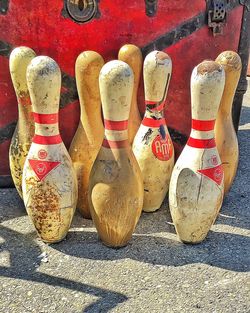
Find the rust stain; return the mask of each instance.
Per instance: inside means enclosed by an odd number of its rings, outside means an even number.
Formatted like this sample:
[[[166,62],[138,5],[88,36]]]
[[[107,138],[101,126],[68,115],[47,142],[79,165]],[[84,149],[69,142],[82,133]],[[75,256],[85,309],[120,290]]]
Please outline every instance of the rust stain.
[[[49,182],[39,181],[38,182],[36,178],[32,177],[26,180],[27,188],[32,188],[32,192],[30,202],[32,203],[28,205],[28,211],[36,229],[42,240],[50,242],[60,240],[60,229],[63,222],[61,218],[60,197],[55,187],[51,186]]]
[[[219,71],[220,73],[222,70],[222,66],[217,63],[213,61],[203,61],[202,63],[198,65],[197,69],[197,73],[201,75],[205,74],[206,73],[211,73],[215,71]]]
[[[160,50],[157,54],[157,59],[162,60],[169,59],[169,56],[165,53],[161,51]]]

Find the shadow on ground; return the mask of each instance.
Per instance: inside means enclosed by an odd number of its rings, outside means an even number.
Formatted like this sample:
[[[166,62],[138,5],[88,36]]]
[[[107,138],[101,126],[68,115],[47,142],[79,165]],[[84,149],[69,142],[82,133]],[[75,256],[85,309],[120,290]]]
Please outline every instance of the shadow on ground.
[[[85,308],[83,312],[98,312],[101,307],[103,312],[107,312],[118,304],[127,300],[127,297],[123,294],[89,285],[58,277],[38,272],[37,268],[39,265],[38,257],[41,253],[40,247],[35,243],[34,238],[36,238],[35,232],[27,235],[23,235],[6,227],[0,226],[0,236],[6,241],[1,245],[0,252],[6,250],[10,253],[10,267],[6,267],[0,266],[0,276],[5,277],[24,280],[34,282],[43,283],[48,285],[60,287],[92,295],[100,298],[92,304]]]

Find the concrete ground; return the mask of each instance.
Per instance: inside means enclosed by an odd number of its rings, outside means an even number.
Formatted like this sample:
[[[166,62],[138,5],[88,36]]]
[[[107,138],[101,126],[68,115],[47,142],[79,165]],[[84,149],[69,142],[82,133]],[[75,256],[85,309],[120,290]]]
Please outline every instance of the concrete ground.
[[[7,313],[54,313],[107,312],[166,313],[170,312],[219,313],[243,313],[250,312],[250,236],[249,226],[250,210],[250,164],[249,160],[250,134],[250,87],[244,101],[238,136],[240,148],[240,159],[238,172],[232,189],[224,202],[220,215],[205,241],[195,246],[181,244],[177,239],[166,204],[158,212],[151,214],[143,214],[132,240],[127,247],[117,250],[107,248],[101,244],[91,221],[83,220],[77,213],[66,240],[58,244],[46,245],[39,240],[26,214],[22,203],[14,189],[0,189],[0,290],[0,312]]]

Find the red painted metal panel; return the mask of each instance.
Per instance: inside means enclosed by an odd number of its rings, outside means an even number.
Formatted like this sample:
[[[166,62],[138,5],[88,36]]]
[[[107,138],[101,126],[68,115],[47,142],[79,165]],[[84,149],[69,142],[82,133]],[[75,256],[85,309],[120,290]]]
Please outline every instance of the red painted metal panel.
[[[241,23],[235,23],[235,19],[239,21],[242,16],[242,6],[234,10],[233,14],[229,14],[227,26],[225,27],[223,36],[213,37],[206,26],[174,45],[165,50],[171,57],[173,62],[173,72],[168,95],[168,102],[169,104],[166,110],[166,117],[168,126],[178,130],[184,134],[189,135],[191,124],[191,115],[190,88],[189,88],[192,69],[197,64],[206,59],[215,59],[219,53],[225,50],[233,50],[237,51],[238,47]],[[232,31],[232,25],[234,26]]]
[[[199,62],[206,58],[214,58],[223,50],[230,49],[237,50],[239,39],[243,7],[239,6],[228,13],[228,22],[223,36],[214,37],[206,25],[197,31],[183,27],[183,39],[174,40],[175,30],[182,24],[205,12],[206,6],[205,1],[193,0],[191,6],[189,1],[178,0],[174,1],[159,0],[157,14],[153,17],[148,17],[145,13],[145,1],[103,0],[99,2],[99,8],[100,16],[84,24],[77,24],[63,13],[64,4],[63,0],[38,0],[34,1],[10,0],[7,15],[0,15],[0,44],[5,47],[7,51],[0,52],[0,132],[6,134],[6,139],[0,136],[0,176],[9,173],[8,166],[8,153],[9,137],[17,117],[17,105],[8,69],[8,57],[10,48],[21,45],[30,46],[38,54],[49,55],[58,62],[64,74],[61,103],[63,107],[60,111],[60,127],[63,139],[68,147],[76,129],[79,117],[79,105],[75,95],[74,84],[74,65],[77,55],[84,50],[94,50],[102,54],[106,61],[117,57],[118,50],[123,44],[130,43],[136,44],[146,51],[148,46],[161,46],[171,57],[173,61],[173,73],[168,96],[166,116],[168,126],[182,134],[188,136],[191,124],[190,115],[190,101],[189,84],[192,68]],[[142,114],[144,110],[143,89],[141,85],[139,96],[139,106]],[[176,42],[171,47],[169,41],[164,39],[166,34]],[[178,152],[182,148],[183,142],[178,147]]]

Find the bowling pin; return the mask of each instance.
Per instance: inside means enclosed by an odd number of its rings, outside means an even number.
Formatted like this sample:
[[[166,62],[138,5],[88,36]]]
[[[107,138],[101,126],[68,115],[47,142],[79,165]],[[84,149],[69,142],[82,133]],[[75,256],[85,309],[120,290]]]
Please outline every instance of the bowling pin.
[[[70,157],[63,143],[59,132],[58,121],[58,113],[61,82],[61,72],[56,62],[51,58],[44,56],[40,56],[33,59],[27,69],[27,81],[33,107],[35,126],[35,134],[28,154],[24,165],[23,176],[23,194],[24,202],[27,212],[39,235],[44,242],[52,243],[60,241],[66,236],[71,223],[76,206],[77,196],[77,181]]]
[[[122,46],[118,54],[118,59],[125,62],[130,66],[133,71],[134,77],[134,84],[131,104],[129,117],[128,124],[128,135],[130,144],[132,145],[135,136],[140,126],[141,122],[141,117],[138,109],[137,100],[137,95],[140,79],[143,61],[142,56],[141,49],[136,46],[131,44],[127,44]]]
[[[128,140],[128,132],[127,128],[133,87],[133,73],[128,64],[118,60],[113,60],[104,65],[100,73],[99,80],[105,130],[103,143],[92,168],[90,176],[89,191],[90,212],[93,220],[98,232],[99,236],[105,245],[115,247],[125,246],[130,239],[141,213],[143,201],[143,184],[140,170],[135,158]]]
[[[34,123],[32,113],[32,109],[26,78],[26,74],[27,66],[36,55],[34,51],[27,47],[21,46],[13,50],[10,55],[9,64],[10,72],[12,81],[16,95],[18,104],[18,122],[11,141],[9,152],[9,161],[12,178],[16,188],[21,198],[23,198],[22,191],[22,175],[24,163],[29,150],[34,132]]]
[[[170,58],[165,52],[153,51],[146,56],[143,69],[145,95],[146,103],[146,111],[140,127],[135,137],[133,144],[133,151],[141,169],[144,183],[144,194],[143,211],[152,212],[159,209],[168,191],[170,178],[174,164],[174,148],[168,130],[164,116],[164,106],[166,98],[172,70],[172,63]]]
[[[191,134],[182,152],[175,165],[171,178],[169,192],[169,204],[171,214],[176,231],[179,236],[180,240],[186,243],[200,243],[206,236],[216,218],[222,204],[224,187],[223,184],[223,170],[218,152],[215,144],[214,135],[214,125],[225,82],[225,74],[223,68],[215,62],[211,61],[204,61],[194,68],[191,78],[192,125]]]
[[[239,153],[238,142],[233,124],[232,117],[232,105],[235,93],[238,83],[240,77],[241,71],[242,66],[240,57],[236,52],[230,51],[224,51],[217,57],[216,62],[222,65],[225,71],[225,86],[219,109],[215,125],[215,139],[218,151],[221,159],[224,172],[224,193],[227,194],[233,182],[237,169],[239,157]]]
[[[70,147],[69,151],[78,180],[78,198],[77,207],[84,218],[91,218],[89,209],[88,196],[89,175],[93,164],[99,151],[103,140],[104,130],[101,114],[101,106],[99,86],[99,74],[104,62],[103,58],[97,53],[93,51],[85,51],[79,55],[76,61],[75,67],[77,88],[79,96],[81,111],[80,122],[77,130]]]

